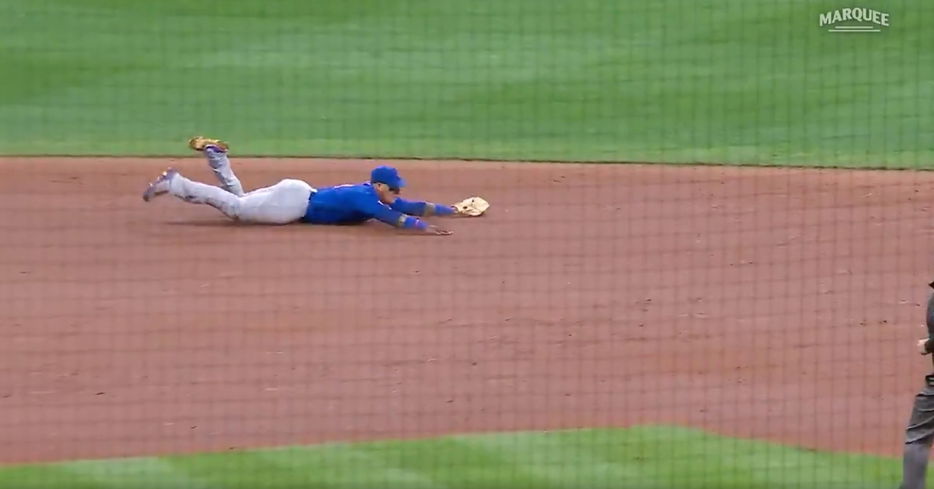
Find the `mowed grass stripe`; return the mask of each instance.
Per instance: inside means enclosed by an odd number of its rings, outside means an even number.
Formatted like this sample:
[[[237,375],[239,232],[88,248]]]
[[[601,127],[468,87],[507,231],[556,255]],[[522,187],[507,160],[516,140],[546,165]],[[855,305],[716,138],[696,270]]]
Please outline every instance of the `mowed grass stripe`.
[[[464,435],[425,440],[340,444],[150,458],[120,459],[0,468],[0,489],[23,489],[67,485],[82,489],[153,489],[157,487],[231,489],[249,488],[290,489],[297,487],[340,489],[381,487],[386,489],[409,488],[466,489],[480,486],[495,489],[542,488],[605,488],[782,489],[818,487],[833,489],[892,489],[900,478],[900,460],[859,455],[821,453],[755,441],[726,438],[690,429],[652,426],[622,429]]]
[[[0,469],[0,489],[45,489],[61,487],[71,489],[212,489],[216,487],[204,481],[194,478],[182,471],[174,468],[168,461],[158,458],[129,458],[121,459],[79,461],[47,465],[36,465]]]
[[[177,472],[199,481],[203,481],[213,488],[235,489],[292,487],[300,472],[289,469],[271,459],[252,452],[230,452],[203,454],[191,456],[173,456],[162,459]]]
[[[452,489],[466,489],[475,487],[504,488],[516,488],[520,487],[549,489],[564,486],[555,486],[545,477],[528,467],[514,464],[496,454],[454,438],[448,437],[437,439],[408,443],[383,443],[366,445],[359,448],[371,457],[382,460],[384,466],[397,467],[410,472],[416,472],[440,486]]]
[[[800,488],[804,487],[841,488],[847,487],[874,488],[891,487],[900,477],[900,464],[893,459],[846,454],[831,454],[757,441],[722,437],[698,430],[676,427],[647,426],[620,430],[591,431],[591,443],[581,443],[582,448],[593,450],[598,446],[606,459],[627,460],[651,471],[664,486],[715,488]],[[580,439],[577,433],[564,433],[573,440]]]
[[[653,483],[652,473],[640,464],[630,464],[623,460],[612,460],[603,456],[599,446],[592,446],[596,440],[585,432],[576,433],[573,437],[559,431],[552,433],[524,433],[517,436],[506,434],[493,436],[487,435],[476,436],[470,435],[457,438],[460,442],[476,446],[485,450],[496,456],[549,480],[553,487],[584,487],[596,489],[608,489],[636,485],[650,489],[657,486]]]
[[[81,474],[70,471],[65,467],[49,465],[33,465],[17,467],[0,467],[0,489],[46,489],[60,487],[67,487],[71,489],[106,489],[104,482]]]
[[[444,489],[443,485],[434,482],[420,473],[388,465],[382,460],[367,453],[355,445],[347,444],[331,444],[322,446],[308,447],[290,447],[274,450],[265,450],[254,453],[259,457],[291,474],[291,482],[298,487],[347,488],[360,487],[410,488],[417,489]]]
[[[188,489],[213,489],[213,485],[206,480],[195,477],[177,468],[166,459],[154,458],[134,458],[118,463],[111,461],[81,461],[64,465],[62,469],[81,478],[93,480],[101,489],[122,489],[126,488],[139,489],[181,488]]]

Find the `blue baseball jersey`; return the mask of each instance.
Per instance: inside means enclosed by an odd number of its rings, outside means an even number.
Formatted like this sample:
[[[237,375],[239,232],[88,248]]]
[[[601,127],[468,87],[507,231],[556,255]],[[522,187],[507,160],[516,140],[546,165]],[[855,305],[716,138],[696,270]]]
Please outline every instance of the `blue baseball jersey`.
[[[302,221],[314,224],[360,224],[373,218],[395,227],[424,229],[428,224],[412,216],[445,215],[454,213],[453,207],[419,201],[409,201],[399,198],[389,205],[381,202],[375,188],[369,183],[332,186],[318,189],[310,198],[308,207]]]

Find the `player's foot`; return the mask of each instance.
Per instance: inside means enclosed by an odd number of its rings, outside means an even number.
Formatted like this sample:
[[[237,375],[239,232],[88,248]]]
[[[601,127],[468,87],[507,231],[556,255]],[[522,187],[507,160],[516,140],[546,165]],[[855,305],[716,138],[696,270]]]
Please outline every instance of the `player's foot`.
[[[218,139],[207,138],[202,136],[196,136],[189,139],[188,146],[195,151],[204,151],[205,149],[212,148],[218,151],[227,152],[230,146],[225,142]]]
[[[150,183],[148,187],[143,194],[143,200],[147,202],[158,196],[162,195],[168,192],[170,183],[175,176],[179,174],[178,170],[173,168],[169,168],[160,175],[160,176]]]

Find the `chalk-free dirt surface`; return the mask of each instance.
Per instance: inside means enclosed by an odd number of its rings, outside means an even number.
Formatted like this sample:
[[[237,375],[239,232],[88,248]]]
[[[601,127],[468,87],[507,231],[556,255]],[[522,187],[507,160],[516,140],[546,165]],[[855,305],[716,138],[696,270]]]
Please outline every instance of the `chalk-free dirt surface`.
[[[187,204],[167,195],[147,204],[139,197],[147,182],[170,164],[191,178],[214,183],[202,159],[31,159],[0,161],[0,463],[199,451],[332,441],[417,437],[449,433],[670,423],[821,449],[898,454],[911,402],[931,364],[911,348],[921,334],[934,238],[930,205],[934,174],[791,169],[432,162],[396,162],[411,185],[405,196],[445,202],[479,194],[494,204],[487,217],[443,221],[456,233],[449,237],[412,236],[376,223],[353,227],[247,226],[230,222],[211,207]],[[364,180],[372,161],[233,159],[244,185],[253,189],[291,176],[319,186]]]

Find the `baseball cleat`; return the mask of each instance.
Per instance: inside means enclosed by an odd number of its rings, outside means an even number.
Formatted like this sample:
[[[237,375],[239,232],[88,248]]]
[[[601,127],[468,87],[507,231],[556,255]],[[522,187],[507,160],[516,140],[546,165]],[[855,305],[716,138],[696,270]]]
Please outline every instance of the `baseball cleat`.
[[[179,174],[178,170],[173,168],[169,168],[161,174],[158,178],[151,182],[143,194],[143,200],[147,202],[158,196],[168,193],[169,189],[169,185],[172,178]]]
[[[218,139],[207,138],[202,136],[196,136],[189,139],[188,145],[192,150],[201,151],[209,147],[213,147],[224,152],[228,151],[229,145],[225,142]]]

